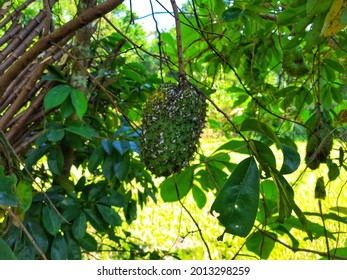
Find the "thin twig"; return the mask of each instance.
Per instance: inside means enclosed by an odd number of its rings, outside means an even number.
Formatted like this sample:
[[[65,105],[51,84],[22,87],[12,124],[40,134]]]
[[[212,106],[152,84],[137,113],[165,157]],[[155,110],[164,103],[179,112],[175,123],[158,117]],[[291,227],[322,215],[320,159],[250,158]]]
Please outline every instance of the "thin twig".
[[[322,209],[321,199],[319,199],[318,202],[320,215],[322,222],[324,230],[324,234],[326,243],[327,251],[327,256],[329,260],[331,259],[330,254],[329,242],[328,237],[325,221]]]
[[[199,225],[193,216],[190,212],[185,206],[182,202],[180,198],[180,196],[178,186],[176,178],[176,174],[173,175],[175,186],[176,192],[178,199],[179,202],[182,207],[187,213],[192,220],[195,225],[196,226],[199,233],[200,237],[203,242],[205,246],[210,260],[212,260],[212,258],[209,247],[203,236],[202,231]]]
[[[21,221],[13,212],[9,207],[4,207],[4,208],[16,222],[27,236],[30,241],[38,252],[43,260],[47,260],[47,258],[35,241],[32,236],[25,227]]]
[[[162,57],[162,48],[161,31],[160,33],[158,22],[156,18],[155,19],[155,14],[153,6],[152,0],[148,1],[150,2],[151,9],[153,21],[155,22],[156,31],[158,35],[158,43],[159,57]],[[163,80],[163,63],[162,59],[159,59],[159,66],[161,79]]]

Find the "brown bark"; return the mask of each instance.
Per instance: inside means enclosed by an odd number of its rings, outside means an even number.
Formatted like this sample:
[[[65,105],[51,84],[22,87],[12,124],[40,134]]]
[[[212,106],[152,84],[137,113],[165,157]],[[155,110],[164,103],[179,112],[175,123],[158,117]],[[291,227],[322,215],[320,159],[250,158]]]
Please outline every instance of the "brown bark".
[[[72,73],[70,79],[70,85],[74,88],[85,94],[84,95],[88,101],[89,98],[88,79],[89,78],[85,70],[88,66],[91,60],[88,58],[90,51],[90,42],[94,29],[91,24],[88,24],[76,31],[76,34],[73,48],[72,49],[72,54],[77,60],[73,62],[72,67]],[[74,149],[68,146],[61,144],[64,156],[64,165],[62,173],[62,176],[66,176],[67,181],[70,175],[71,168],[75,160],[75,153]],[[78,16],[82,14],[89,9],[92,9],[96,7],[97,1],[95,0],[80,0],[78,6],[78,10],[77,14]],[[74,114],[69,118],[79,120],[77,115]]]
[[[52,46],[52,43],[57,43],[63,39],[70,34],[85,26],[93,21],[98,18],[110,12],[121,4],[125,0],[108,0],[97,6],[93,8],[87,10],[80,15],[46,36],[41,38],[35,45],[21,56],[0,78],[0,98],[2,97],[7,88],[10,84],[22,70],[30,63],[35,60],[38,55]]]
[[[27,7],[33,2],[36,0],[29,0],[27,1],[26,1],[20,6],[16,9],[8,16],[2,21],[0,23],[0,29],[4,27],[8,22],[12,21],[18,17],[19,16],[20,16],[22,10],[23,10]],[[7,11],[7,8],[3,13],[4,15]],[[2,13],[0,13],[1,17],[2,15]]]

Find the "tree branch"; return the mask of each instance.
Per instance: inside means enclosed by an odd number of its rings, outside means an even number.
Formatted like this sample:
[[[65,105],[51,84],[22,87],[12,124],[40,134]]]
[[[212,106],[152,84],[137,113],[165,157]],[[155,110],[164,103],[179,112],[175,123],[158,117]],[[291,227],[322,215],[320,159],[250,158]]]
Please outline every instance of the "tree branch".
[[[30,49],[19,58],[0,78],[0,96],[1,98],[6,89],[15,77],[31,62],[36,59],[37,56],[52,46],[52,43],[57,43],[63,39],[70,34],[73,33],[82,27],[110,12],[121,4],[125,0],[108,0],[93,8],[87,10],[58,29],[44,37],[43,37]]]
[[[179,69],[179,82],[182,82],[185,77],[184,60],[183,56],[182,43],[182,34],[180,26],[180,20],[177,6],[175,0],[170,0],[173,10],[175,21],[176,32],[177,48],[178,61]]]
[[[280,240],[272,235],[256,226],[255,226],[261,233],[274,241],[293,251],[294,252],[305,252],[319,255],[325,257],[329,257],[329,254],[325,252],[322,252],[309,249],[301,248],[297,248],[289,245]],[[334,255],[330,255],[331,259],[346,260],[347,260],[347,257],[343,256]]]

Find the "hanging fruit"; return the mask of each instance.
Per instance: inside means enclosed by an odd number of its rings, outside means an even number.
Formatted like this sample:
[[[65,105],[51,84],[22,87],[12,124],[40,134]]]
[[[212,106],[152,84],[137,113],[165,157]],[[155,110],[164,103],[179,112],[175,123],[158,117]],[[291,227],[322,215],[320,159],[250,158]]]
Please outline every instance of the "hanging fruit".
[[[149,170],[154,174],[158,176],[168,176],[179,171],[188,165],[194,154],[197,148],[200,136],[205,123],[206,111],[207,104],[205,99],[198,89],[187,81],[184,81],[178,86],[172,83],[166,83],[162,84],[148,101],[145,106],[143,114],[141,152],[143,161]]]
[[[305,63],[304,56],[302,50],[298,48],[297,48],[289,50],[285,50],[283,54],[283,62],[282,67],[283,65],[283,70],[289,75],[293,77],[301,77],[304,75],[308,74],[309,70],[310,70],[309,66]]]
[[[323,111],[322,113],[315,113],[306,123],[308,130],[308,134],[306,150],[306,155],[305,160],[308,167],[313,170],[317,169],[321,163],[326,163],[332,149],[333,145],[333,137],[331,133],[331,118],[328,112]]]

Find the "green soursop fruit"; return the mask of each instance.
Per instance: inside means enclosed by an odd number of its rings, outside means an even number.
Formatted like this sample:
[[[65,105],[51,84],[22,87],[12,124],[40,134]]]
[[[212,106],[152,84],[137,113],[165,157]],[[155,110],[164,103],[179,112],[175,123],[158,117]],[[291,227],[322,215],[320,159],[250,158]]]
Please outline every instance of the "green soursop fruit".
[[[305,63],[304,58],[304,56],[301,49],[296,48],[289,50],[285,50],[283,54],[283,62],[282,67],[283,65],[283,70],[289,75],[293,77],[300,77],[304,75],[308,74],[309,70],[310,70],[309,66]]]
[[[186,167],[196,151],[200,136],[205,123],[206,111],[207,105],[205,99],[199,90],[187,81],[177,86],[171,83],[166,83],[162,84],[148,101],[144,108],[142,128],[141,147],[141,152],[142,158],[146,166],[154,175],[167,177],[172,174],[179,172],[182,168]]]
[[[307,140],[306,153],[305,160],[308,167],[313,170],[317,169],[321,163],[326,163],[332,149],[333,145],[333,137],[331,133],[331,119],[328,112],[323,112],[319,119],[318,114],[314,114],[307,122],[306,124],[309,129],[307,136]]]

